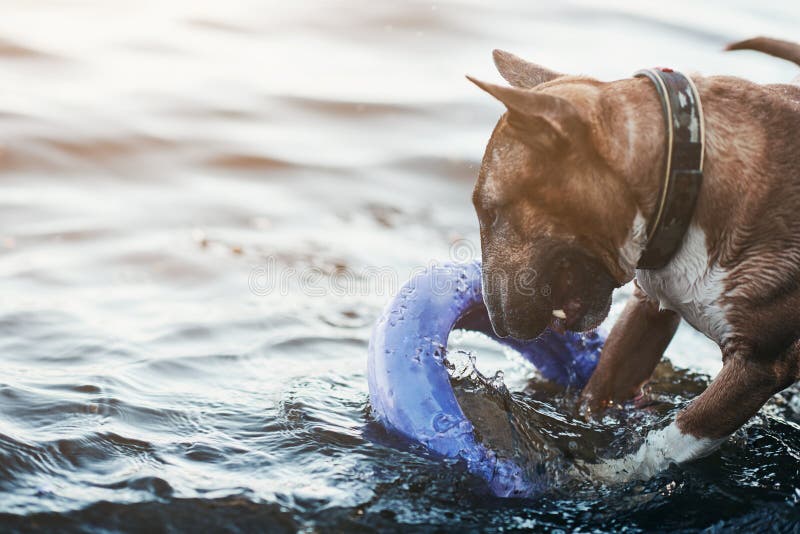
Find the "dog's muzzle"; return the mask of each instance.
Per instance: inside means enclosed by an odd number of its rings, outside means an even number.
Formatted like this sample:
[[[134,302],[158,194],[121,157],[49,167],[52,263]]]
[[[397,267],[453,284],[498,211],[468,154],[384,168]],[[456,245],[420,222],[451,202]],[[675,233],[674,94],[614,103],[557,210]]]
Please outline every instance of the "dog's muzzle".
[[[530,260],[516,264],[502,257],[484,254],[483,263],[483,277],[484,297],[495,332],[500,336],[511,336],[521,339],[531,339],[537,337],[548,325],[557,330],[585,331],[596,327],[608,315],[613,289],[619,285],[599,261],[578,246],[547,238],[534,244]]]

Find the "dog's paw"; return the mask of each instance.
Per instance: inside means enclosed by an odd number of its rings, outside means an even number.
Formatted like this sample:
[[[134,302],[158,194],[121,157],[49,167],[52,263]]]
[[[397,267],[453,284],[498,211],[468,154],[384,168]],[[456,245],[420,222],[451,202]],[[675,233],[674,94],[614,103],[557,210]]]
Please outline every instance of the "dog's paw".
[[[604,459],[594,464],[588,464],[584,467],[592,479],[607,484],[620,484],[635,480],[646,480],[665,469],[673,462],[678,462],[682,460],[681,451],[671,450],[676,441],[676,433],[680,432],[673,424],[665,428],[649,432],[636,452],[618,458]]]
[[[623,483],[633,480],[646,480],[667,468],[672,463],[683,463],[702,457],[714,451],[726,438],[719,439],[699,438],[683,433],[674,422],[668,426],[659,430],[650,431],[636,452],[618,458],[603,460],[595,464],[588,464],[584,467],[593,479],[606,483]]]

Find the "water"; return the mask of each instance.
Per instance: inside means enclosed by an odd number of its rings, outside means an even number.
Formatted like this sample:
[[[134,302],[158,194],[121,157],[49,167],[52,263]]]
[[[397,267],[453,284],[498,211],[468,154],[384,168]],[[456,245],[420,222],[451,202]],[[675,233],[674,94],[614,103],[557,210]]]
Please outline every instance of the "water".
[[[651,65],[742,75],[763,82],[789,80],[796,68],[756,54],[721,54],[723,43],[756,34],[795,37],[800,11],[794,3],[682,2],[653,6],[635,3],[425,2],[309,1],[303,2],[6,2],[0,21],[0,404],[0,520],[5,530],[43,528],[65,530],[368,530],[412,526],[421,530],[545,528],[613,530],[735,526],[742,530],[798,528],[800,405],[790,394],[775,401],[716,455],[642,483],[602,488],[584,480],[568,481],[536,502],[489,499],[473,478],[382,431],[368,419],[365,362],[369,328],[386,299],[413,271],[433,259],[468,258],[476,253],[477,230],[469,199],[482,150],[501,108],[463,79],[465,72],[494,81],[490,49],[505,48],[559,70],[613,79]],[[574,432],[582,455],[635,442],[642,428],[680,405],[699,379],[682,371],[664,382],[650,408],[626,407],[589,429],[568,418],[574,393],[552,390],[485,340],[463,340],[488,377],[503,367],[521,430],[533,421]],[[720,364],[716,348],[684,326],[668,352],[676,367],[714,375]],[[546,452],[570,450],[569,443],[554,443]]]

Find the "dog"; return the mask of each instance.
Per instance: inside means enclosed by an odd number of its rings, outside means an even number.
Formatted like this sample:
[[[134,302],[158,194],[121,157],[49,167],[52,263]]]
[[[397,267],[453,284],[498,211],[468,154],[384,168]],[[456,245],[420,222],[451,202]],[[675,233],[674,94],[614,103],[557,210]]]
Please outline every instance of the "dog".
[[[489,139],[472,199],[479,220],[483,268],[484,299],[496,334],[524,339],[536,338],[546,327],[583,331],[595,328],[608,315],[613,289],[635,280],[634,292],[608,337],[596,370],[579,397],[585,414],[596,415],[610,405],[638,396],[673,336],[682,318],[719,345],[724,367],[710,385],[663,429],[650,431],[637,453],[605,466],[616,474],[646,479],[673,463],[687,462],[709,454],[755,414],[772,395],[800,380],[800,83],[761,85],[737,77],[692,75],[703,109],[705,128],[703,180],[689,224],[675,255],[662,268],[636,268],[648,241],[647,226],[657,208],[664,174],[665,123],[660,100],[651,81],[639,77],[604,83],[588,77],[563,75],[496,49],[494,62],[509,87],[468,78],[507,107]],[[800,45],[765,37],[728,45],[729,50],[752,49],[800,64]]]

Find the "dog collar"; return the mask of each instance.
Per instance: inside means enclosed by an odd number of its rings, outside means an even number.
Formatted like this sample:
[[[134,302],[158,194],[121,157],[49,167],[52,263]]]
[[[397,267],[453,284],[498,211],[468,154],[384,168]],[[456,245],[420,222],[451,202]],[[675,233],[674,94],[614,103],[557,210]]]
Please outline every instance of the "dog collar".
[[[648,223],[646,247],[637,265],[637,269],[657,269],[665,266],[680,247],[693,215],[703,178],[704,142],[704,121],[700,97],[692,80],[679,72],[666,68],[654,68],[637,71],[633,77],[646,77],[653,82],[661,102],[666,132],[666,148],[664,160],[665,177],[660,190],[659,201],[655,215]]]

